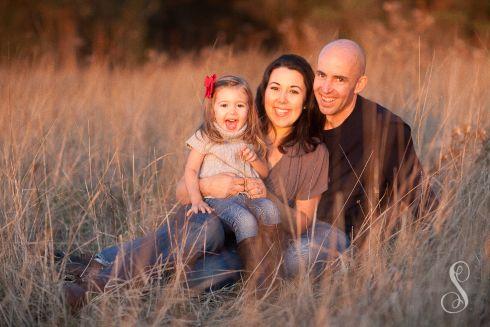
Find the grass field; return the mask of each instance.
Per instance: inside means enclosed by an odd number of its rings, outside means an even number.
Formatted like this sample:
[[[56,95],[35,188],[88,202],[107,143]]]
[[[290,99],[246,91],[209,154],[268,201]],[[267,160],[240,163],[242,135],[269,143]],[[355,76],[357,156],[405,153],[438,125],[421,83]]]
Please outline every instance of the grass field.
[[[403,325],[426,326],[433,325],[472,326],[489,324],[490,256],[490,144],[487,139],[490,98],[490,55],[487,50],[475,49],[460,43],[437,49],[415,39],[391,40],[373,38],[367,47],[369,83],[364,95],[390,108],[410,123],[417,151],[441,199],[441,206],[436,214],[425,217],[415,224],[405,223],[394,242],[375,245],[358,255],[346,254],[328,269],[322,281],[314,283],[305,275],[285,284],[279,292],[264,300],[251,300],[242,294],[240,285],[213,293],[195,294],[181,287],[179,276],[164,283],[149,281],[132,288],[121,288],[96,297],[77,315],[70,314],[63,303],[60,276],[50,254],[53,247],[81,251],[96,251],[119,240],[128,240],[154,229],[167,219],[175,204],[174,193],[175,181],[183,171],[184,141],[199,123],[203,76],[211,72],[240,74],[256,86],[266,65],[274,57],[255,51],[237,53],[227,48],[203,52],[199,58],[182,58],[177,61],[160,63],[156,60],[138,68],[109,68],[96,64],[77,70],[59,70],[48,58],[32,65],[14,59],[0,67],[0,325],[159,325],[163,324],[188,325],[343,325],[348,326]],[[441,297],[447,292],[458,292],[449,277],[449,267],[458,260],[463,260],[469,265],[470,277],[460,284],[468,295],[468,307],[459,314],[448,314],[441,308]],[[314,65],[314,50],[304,54]]]

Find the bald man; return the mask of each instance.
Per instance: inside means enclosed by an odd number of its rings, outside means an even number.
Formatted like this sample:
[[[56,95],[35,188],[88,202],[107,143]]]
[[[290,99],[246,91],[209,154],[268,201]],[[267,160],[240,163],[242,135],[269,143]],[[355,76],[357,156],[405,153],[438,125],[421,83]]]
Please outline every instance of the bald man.
[[[413,146],[410,127],[399,117],[380,105],[361,97],[359,93],[366,87],[367,79],[365,73],[366,61],[364,52],[358,44],[350,40],[340,39],[327,44],[319,54],[314,84],[314,92],[320,110],[325,116],[323,138],[329,150],[329,188],[322,196],[317,213],[318,219],[324,220],[345,231],[353,242],[359,243],[377,227],[379,232],[391,232],[398,219],[391,217],[387,220],[378,219],[380,211],[402,205],[411,205],[419,198],[420,184],[422,177],[422,169]],[[400,210],[391,210],[391,216],[399,214]],[[380,228],[380,220],[384,225]]]

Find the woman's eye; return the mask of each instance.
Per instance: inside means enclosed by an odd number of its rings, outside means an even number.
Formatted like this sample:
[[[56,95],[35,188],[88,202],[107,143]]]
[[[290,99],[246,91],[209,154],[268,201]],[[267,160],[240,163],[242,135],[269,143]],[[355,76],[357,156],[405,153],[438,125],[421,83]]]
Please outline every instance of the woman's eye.
[[[295,95],[300,93],[298,90],[294,89],[290,90],[290,93],[295,94]]]
[[[276,86],[271,86],[270,89],[274,91],[278,91],[280,89]]]

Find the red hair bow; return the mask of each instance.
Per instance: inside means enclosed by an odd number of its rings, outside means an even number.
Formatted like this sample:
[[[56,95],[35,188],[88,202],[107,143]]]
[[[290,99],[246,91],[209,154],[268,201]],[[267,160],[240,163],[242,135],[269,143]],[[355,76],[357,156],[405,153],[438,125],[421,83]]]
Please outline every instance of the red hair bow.
[[[214,74],[210,76],[206,76],[204,83],[205,89],[205,98],[211,98],[213,93],[214,85],[215,80],[216,82],[216,74]]]

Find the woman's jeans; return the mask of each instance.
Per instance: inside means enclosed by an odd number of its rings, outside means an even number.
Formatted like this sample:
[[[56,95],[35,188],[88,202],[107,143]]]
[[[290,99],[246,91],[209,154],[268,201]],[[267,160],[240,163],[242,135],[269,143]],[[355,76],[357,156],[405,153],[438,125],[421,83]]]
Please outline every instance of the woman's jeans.
[[[258,236],[259,223],[266,225],[275,225],[281,222],[279,210],[271,200],[264,198],[251,199],[247,196],[243,194],[239,194],[225,199],[215,198],[206,198],[205,200],[214,210],[224,224],[234,233],[237,243],[247,238]]]
[[[100,274],[124,279],[129,279],[142,272],[144,268],[156,265],[174,265],[176,261],[187,263],[191,268],[187,273],[187,286],[202,289],[216,289],[232,284],[240,279],[241,262],[236,250],[236,245],[233,241],[226,247],[223,226],[217,216],[208,214],[195,214],[185,219],[186,208],[182,206],[177,214],[154,233],[137,239],[104,249],[96,255],[97,261],[108,265]],[[284,255],[286,276],[292,277],[303,271],[316,274],[322,273],[325,263],[347,248],[348,242],[344,233],[326,223],[319,221],[297,240],[289,240]]]
[[[177,261],[187,265],[192,265],[197,259],[214,252],[221,248],[224,242],[224,230],[218,216],[200,213],[187,218],[185,217],[186,207],[180,207],[176,214],[172,217],[161,227],[153,233],[121,244],[105,248],[95,256],[95,260],[108,267],[101,272],[104,276],[116,277],[127,280],[158,264],[162,266],[173,267]]]

